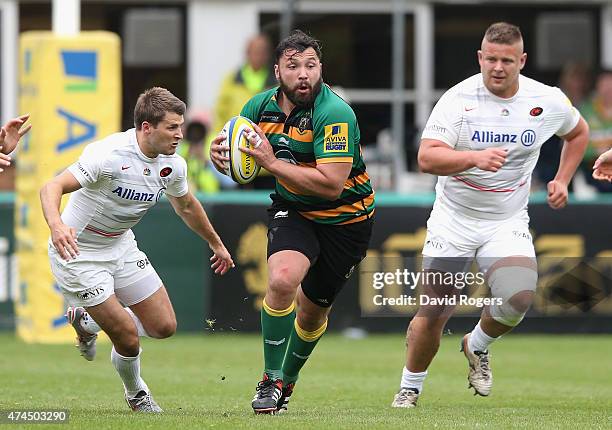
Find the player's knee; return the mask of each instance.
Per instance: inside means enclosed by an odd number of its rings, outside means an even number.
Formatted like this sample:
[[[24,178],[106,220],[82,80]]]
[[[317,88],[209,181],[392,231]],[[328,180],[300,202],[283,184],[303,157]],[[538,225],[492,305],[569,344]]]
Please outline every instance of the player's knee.
[[[453,305],[435,304],[436,305],[428,304],[424,304],[419,307],[416,315],[414,316],[419,318],[418,326],[423,326],[429,330],[433,330],[442,329],[450,317],[451,317],[455,307]]]
[[[489,283],[493,297],[499,299],[498,302],[489,307],[489,313],[494,320],[504,325],[511,327],[515,327],[521,322],[532,303],[534,297],[537,284],[537,272],[532,268],[518,266],[498,267],[489,277]]]
[[[150,334],[153,338],[162,339],[170,337],[176,333],[177,323],[175,318],[167,318],[157,324]]]
[[[420,340],[423,337],[433,340],[438,339],[441,335],[448,318],[439,318],[419,317],[418,314],[412,319],[407,332],[407,342]]]
[[[128,339],[132,337],[138,339],[138,334],[136,326],[131,318],[129,319],[125,319],[120,321],[116,320],[111,324],[107,324],[104,330],[108,335],[112,339]]]
[[[525,313],[529,310],[533,301],[535,295],[535,291],[522,291],[512,296],[509,300],[509,304],[516,310],[520,312]]]
[[[269,289],[273,294],[283,296],[294,296],[300,281],[296,281],[295,276],[291,269],[287,266],[283,266],[272,269],[269,275]]]
[[[123,332],[117,336],[110,336],[117,351],[121,354],[125,356],[137,356],[140,350],[139,338],[136,330],[132,331],[128,330]]]
[[[298,312],[298,320],[300,325],[302,329],[309,331],[314,331],[318,329],[326,323],[327,317],[327,312],[319,312],[311,310],[301,309]]]
[[[492,318],[499,323],[509,327],[514,327],[520,324],[526,313],[517,310],[508,303],[504,303],[501,305],[492,305],[489,309]]]

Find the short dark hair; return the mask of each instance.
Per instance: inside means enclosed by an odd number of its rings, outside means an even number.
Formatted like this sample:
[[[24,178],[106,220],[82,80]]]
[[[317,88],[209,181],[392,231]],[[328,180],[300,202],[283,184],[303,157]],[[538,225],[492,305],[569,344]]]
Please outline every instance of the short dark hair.
[[[158,87],[154,87],[144,91],[138,98],[134,111],[134,124],[136,129],[140,130],[143,122],[146,121],[155,126],[161,121],[168,112],[172,112],[183,116],[186,110],[186,106],[184,102],[175,96],[165,88]]]
[[[278,64],[280,57],[288,50],[294,50],[301,53],[310,47],[314,49],[319,60],[322,60],[321,42],[300,30],[294,30],[291,34],[279,42],[275,50],[275,63]]]
[[[485,40],[491,43],[506,45],[511,45],[522,40],[522,35],[519,27],[515,25],[505,22],[498,22],[490,25],[486,31],[484,37]]]

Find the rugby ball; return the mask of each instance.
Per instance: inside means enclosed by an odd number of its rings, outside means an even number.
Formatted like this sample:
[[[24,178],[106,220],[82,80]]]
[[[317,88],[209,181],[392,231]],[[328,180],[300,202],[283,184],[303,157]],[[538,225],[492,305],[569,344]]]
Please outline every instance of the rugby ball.
[[[225,174],[230,177],[239,184],[247,184],[253,181],[259,172],[260,168],[253,157],[244,153],[239,150],[240,147],[251,147],[246,135],[250,130],[254,130],[253,123],[247,118],[240,116],[235,116],[228,121],[223,128],[222,132],[227,138],[220,144],[227,146],[228,150],[227,154],[230,159],[225,168]]]

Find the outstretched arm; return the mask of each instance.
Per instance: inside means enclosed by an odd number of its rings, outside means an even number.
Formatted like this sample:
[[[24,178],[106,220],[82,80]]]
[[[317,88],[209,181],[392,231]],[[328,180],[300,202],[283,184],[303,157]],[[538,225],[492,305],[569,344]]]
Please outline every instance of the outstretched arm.
[[[10,120],[4,125],[2,127],[0,131],[0,153],[9,154],[15,149],[19,141],[31,128],[31,124],[24,127],[23,126],[29,118],[29,114],[27,114]]]
[[[55,248],[63,259],[68,260],[77,256],[79,252],[76,240],[76,234],[75,229],[64,224],[60,215],[60,207],[62,195],[73,192],[81,188],[81,184],[76,179],[72,173],[66,170],[64,172],[47,182],[40,190],[40,196],[43,214],[51,232],[51,239]]]
[[[204,209],[200,203],[191,192],[189,192],[181,197],[177,197],[167,196],[175,211],[189,227],[201,237],[208,242],[209,246],[214,254],[211,258],[211,267],[215,273],[223,275],[231,268],[235,267],[231,256],[225,247],[209,220]]]
[[[0,172],[2,172],[4,171],[4,167],[6,167],[10,166],[11,158],[9,155],[3,154],[1,151],[0,153],[0,166],[2,166],[4,166],[0,167]]]
[[[598,180],[606,180],[612,183],[612,149],[609,150],[600,155],[596,161],[593,167],[593,177]]]

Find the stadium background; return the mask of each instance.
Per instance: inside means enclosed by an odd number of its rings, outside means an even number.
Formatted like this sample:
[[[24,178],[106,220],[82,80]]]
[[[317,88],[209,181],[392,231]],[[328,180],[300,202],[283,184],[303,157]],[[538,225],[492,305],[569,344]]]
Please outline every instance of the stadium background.
[[[377,186],[380,208],[370,256],[382,265],[387,257],[416,258],[422,244],[425,221],[433,200],[432,182],[414,172],[419,131],[438,97],[448,87],[477,71],[475,51],[488,23],[505,19],[521,26],[529,56],[524,74],[555,85],[561,68],[566,61],[582,61],[595,68],[612,66],[612,6],[600,1],[469,2],[351,1],[206,1],[150,3],[113,1],[81,3],[80,29],[90,35],[100,30],[118,34],[121,46],[111,39],[78,42],[109,51],[99,56],[100,68],[90,76],[85,72],[70,76],[66,64],[57,81],[68,80],[58,98],[37,96],[26,81],[29,68],[25,32],[52,30],[53,5],[49,2],[0,1],[1,115],[4,121],[29,107],[58,109],[55,104],[70,103],[77,87],[77,118],[57,114],[41,123],[33,116],[34,129],[17,158],[17,168],[4,177],[17,176],[18,191],[4,190],[0,197],[0,329],[13,331],[19,323],[32,325],[31,310],[16,318],[15,309],[26,309],[33,303],[41,311],[50,336],[42,339],[22,334],[26,340],[68,340],[71,336],[60,315],[65,304],[51,282],[33,288],[28,274],[48,272],[41,213],[20,203],[19,184],[26,176],[40,183],[72,161],[86,144],[112,131],[130,127],[134,100],[143,89],[155,85],[165,86],[187,101],[190,111],[210,111],[222,77],[242,61],[244,42],[257,31],[266,31],[276,42],[289,25],[307,30],[322,40],[324,48],[324,76],[327,82],[341,88],[358,115],[369,169]],[[238,269],[224,278],[213,278],[207,268],[208,248],[183,226],[166,201],[154,208],[135,229],[138,240],[165,281],[176,308],[180,332],[205,330],[204,319],[215,320],[218,330],[258,331],[258,312],[266,280],[264,209],[268,201],[266,192],[234,191],[200,196],[221,236],[237,259]],[[612,213],[611,195],[572,199],[571,207],[556,213],[547,207],[543,193],[534,193],[530,210],[535,243],[541,260],[540,300],[518,331],[569,332],[612,332],[612,235],[608,226]],[[354,276],[337,304],[329,327],[335,330],[355,328],[371,331],[402,331],[412,308],[399,313],[394,309],[371,310],[371,287],[363,276]],[[29,245],[18,230],[37,223],[33,258],[17,256]],[[451,320],[451,330],[462,330],[474,324],[473,316]],[[50,140],[65,141],[74,140],[69,152],[58,156]],[[43,42],[31,49],[56,50],[51,32],[41,35]],[[42,88],[57,86],[44,72],[37,84]],[[104,73],[114,74],[115,84],[104,90]],[[83,99],[83,88],[96,88],[90,101]],[[387,149],[379,144],[385,133],[389,136]]]

